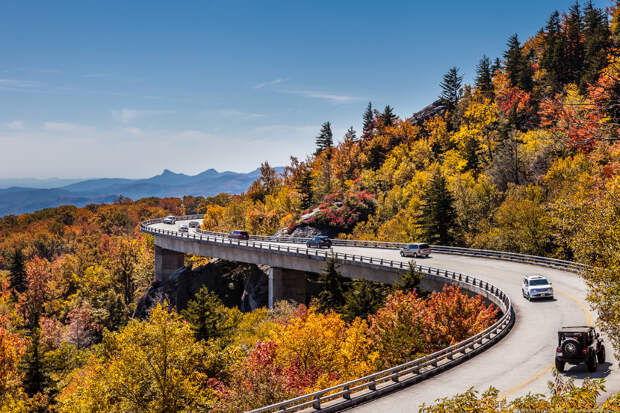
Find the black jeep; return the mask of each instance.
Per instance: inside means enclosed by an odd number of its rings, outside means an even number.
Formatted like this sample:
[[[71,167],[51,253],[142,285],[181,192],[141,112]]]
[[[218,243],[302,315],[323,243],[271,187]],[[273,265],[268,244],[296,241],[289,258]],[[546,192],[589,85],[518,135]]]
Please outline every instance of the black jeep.
[[[563,372],[566,363],[576,365],[585,362],[589,371],[592,372],[596,371],[599,363],[605,363],[605,348],[602,340],[594,327],[586,326],[577,326],[573,327],[564,327],[558,331],[558,346],[556,351],[555,364],[558,371]]]

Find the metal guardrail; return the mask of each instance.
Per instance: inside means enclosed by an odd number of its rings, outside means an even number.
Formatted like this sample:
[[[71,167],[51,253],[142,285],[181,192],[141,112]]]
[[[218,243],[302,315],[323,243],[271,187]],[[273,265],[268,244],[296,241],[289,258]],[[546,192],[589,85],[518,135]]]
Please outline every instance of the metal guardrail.
[[[514,323],[515,315],[510,298],[501,290],[488,282],[463,274],[431,267],[416,265],[416,270],[433,277],[444,279],[476,294],[482,294],[501,309],[503,314],[491,327],[463,341],[439,351],[382,371],[315,392],[250,411],[252,413],[275,412],[289,412],[307,409],[326,411],[336,411],[388,392],[400,387],[423,380],[466,360],[497,342],[508,332]],[[368,264],[397,271],[408,268],[408,263],[358,255],[304,248],[298,246],[273,244],[275,237],[265,237],[271,242],[265,242],[255,239],[245,241],[227,238],[225,233],[216,233],[199,230],[192,234],[150,227],[153,223],[161,223],[162,218],[143,222],[140,227],[142,232],[218,245],[234,245],[245,248],[255,248],[272,251],[276,253],[302,255],[315,259],[334,259],[338,262],[351,264],[360,263]],[[178,219],[195,219],[200,216],[185,216]]]

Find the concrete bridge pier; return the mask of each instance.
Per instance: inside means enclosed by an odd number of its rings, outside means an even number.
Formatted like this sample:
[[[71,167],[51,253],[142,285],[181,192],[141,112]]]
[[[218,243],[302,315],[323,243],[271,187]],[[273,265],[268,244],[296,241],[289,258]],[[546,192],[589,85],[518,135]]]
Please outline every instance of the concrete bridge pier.
[[[268,307],[273,309],[273,305],[278,301],[286,299],[292,299],[300,303],[305,303],[307,296],[307,287],[306,272],[278,267],[270,267],[268,278],[269,287],[268,298]]]
[[[184,266],[184,254],[179,252],[174,251],[163,248],[156,245],[155,248],[155,281],[163,282],[167,281],[168,277],[178,269]]]

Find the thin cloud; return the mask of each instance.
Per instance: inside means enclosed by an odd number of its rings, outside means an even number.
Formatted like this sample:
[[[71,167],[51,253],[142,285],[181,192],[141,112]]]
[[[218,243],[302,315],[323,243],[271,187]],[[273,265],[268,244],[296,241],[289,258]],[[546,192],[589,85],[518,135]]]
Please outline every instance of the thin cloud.
[[[336,103],[345,103],[353,101],[360,100],[358,98],[348,95],[342,95],[325,92],[318,91],[304,90],[284,90],[283,92],[296,95],[318,99],[327,100]]]
[[[109,74],[101,73],[91,73],[89,74],[85,74],[81,77],[88,78],[103,78],[111,76]]]
[[[16,130],[23,130],[25,127],[25,125],[23,121],[19,120],[17,120],[10,122],[6,123],[6,125],[9,129]]]
[[[218,110],[216,113],[223,117],[247,120],[263,118],[265,115],[257,113],[245,112],[237,110]]]
[[[123,131],[131,135],[136,136],[143,136],[144,134],[144,132],[139,128],[124,128]]]
[[[81,128],[80,125],[64,122],[46,122],[42,125],[45,130],[52,131],[66,132],[73,131],[77,130]]]
[[[260,83],[252,87],[255,89],[261,89],[267,86],[271,86],[274,85],[279,84],[288,80],[287,78],[278,78],[273,80]]]
[[[5,79],[0,79],[0,87],[19,88],[28,88],[36,86],[36,82],[26,80],[14,79],[9,79],[3,78]]]
[[[128,123],[139,118],[141,118],[153,116],[168,115],[176,113],[176,111],[172,110],[141,110],[128,108],[124,108],[119,110],[112,110],[112,116],[118,121],[124,123]]]

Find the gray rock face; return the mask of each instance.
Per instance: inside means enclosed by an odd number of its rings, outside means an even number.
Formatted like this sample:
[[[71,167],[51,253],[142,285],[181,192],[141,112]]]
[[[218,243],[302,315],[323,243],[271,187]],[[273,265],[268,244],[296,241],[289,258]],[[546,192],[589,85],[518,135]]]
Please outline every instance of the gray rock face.
[[[288,236],[293,237],[310,238],[316,236],[334,236],[330,232],[324,229],[313,227],[309,225],[300,225]]]
[[[446,107],[444,103],[440,100],[436,100],[436,101],[425,107],[421,110],[413,114],[408,120],[410,124],[414,126],[419,125],[430,118],[445,113]]]
[[[182,267],[172,274],[165,283],[156,282],[151,285],[144,296],[140,299],[133,316],[142,319],[147,318],[151,308],[157,304],[166,301],[179,312],[186,308],[188,303],[201,288],[205,286],[218,295],[227,307],[238,307],[243,311],[251,311],[257,308],[267,305],[268,293],[268,267],[237,263],[221,260],[216,260],[208,264],[192,270],[186,267]]]

